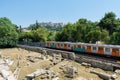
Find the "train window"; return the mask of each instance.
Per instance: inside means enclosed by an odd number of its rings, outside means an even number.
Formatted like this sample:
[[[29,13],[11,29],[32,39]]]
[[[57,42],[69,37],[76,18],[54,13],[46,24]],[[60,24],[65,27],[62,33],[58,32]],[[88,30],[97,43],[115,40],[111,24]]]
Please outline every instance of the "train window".
[[[87,49],[91,49],[91,47],[89,46],[87,46]]]
[[[81,48],[81,45],[78,45],[78,48]]]
[[[85,49],[85,46],[82,46],[83,49]]]
[[[70,44],[68,44],[68,47],[70,47]]]
[[[115,50],[116,53],[119,53],[119,50]]]
[[[93,47],[93,50],[97,50],[97,48],[95,47]]]
[[[76,45],[74,45],[74,48],[76,48]]]
[[[110,52],[110,48],[105,48],[106,53],[107,52]]]
[[[103,50],[103,48],[101,47],[97,48],[100,50]]]
[[[113,49],[113,52],[119,53],[119,49]]]

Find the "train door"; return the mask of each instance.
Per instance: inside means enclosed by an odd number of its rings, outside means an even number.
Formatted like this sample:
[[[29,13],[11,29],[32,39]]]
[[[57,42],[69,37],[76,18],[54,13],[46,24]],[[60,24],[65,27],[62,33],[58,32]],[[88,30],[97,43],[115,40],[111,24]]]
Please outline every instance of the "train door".
[[[57,46],[57,48],[60,49],[60,43],[58,41]]]
[[[70,50],[71,50],[71,43],[67,43],[67,49]]]
[[[109,46],[104,46],[104,54],[107,55],[111,55],[112,57],[112,48]]]
[[[66,51],[67,47],[67,43],[64,43],[64,48]]]
[[[91,45],[86,45],[86,51],[87,53],[91,53]]]
[[[98,46],[98,54],[104,54],[104,47],[102,46]]]
[[[119,52],[120,54],[119,49],[120,48],[112,48],[112,56],[120,57],[119,56]]]
[[[48,41],[47,43],[47,47],[50,47],[50,43]]]
[[[96,45],[92,45],[92,53],[98,53],[98,46]]]

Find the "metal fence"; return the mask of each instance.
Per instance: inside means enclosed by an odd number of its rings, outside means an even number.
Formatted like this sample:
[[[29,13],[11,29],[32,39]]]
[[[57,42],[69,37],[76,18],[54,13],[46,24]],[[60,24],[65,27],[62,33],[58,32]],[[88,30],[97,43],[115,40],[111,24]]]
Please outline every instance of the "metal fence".
[[[23,45],[33,46],[40,47],[45,47],[45,42],[18,42],[18,44]]]

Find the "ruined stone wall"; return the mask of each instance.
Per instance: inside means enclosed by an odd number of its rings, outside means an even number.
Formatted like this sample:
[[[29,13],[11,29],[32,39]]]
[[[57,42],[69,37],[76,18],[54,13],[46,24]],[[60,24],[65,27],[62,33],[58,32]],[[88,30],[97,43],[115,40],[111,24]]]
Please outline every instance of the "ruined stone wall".
[[[106,70],[113,71],[114,69],[112,68],[114,68],[112,64],[99,61],[93,60],[88,59],[90,60],[82,58],[76,58],[76,61],[80,63],[85,62],[91,64],[91,66],[98,68],[100,68]]]
[[[40,47],[36,47],[23,45],[18,45],[19,48],[22,48],[28,50],[37,52],[42,53],[43,53],[43,50],[46,50],[47,54],[52,56],[54,53],[57,54],[61,54],[62,57],[65,58],[73,60],[75,60],[75,56],[74,52],[63,51],[59,50],[49,49]]]
[[[42,53],[44,49],[45,51],[46,49],[47,54],[52,56],[54,54],[61,54],[62,57],[65,58],[69,59],[74,60],[80,63],[85,62],[91,64],[91,66],[99,68],[106,70],[108,70],[113,71],[114,69],[113,70],[114,66],[112,64],[99,61],[87,59],[81,57],[75,56],[74,52],[70,52],[58,50],[43,48],[39,47],[27,46],[22,45],[18,45],[18,47],[28,50],[37,52]]]

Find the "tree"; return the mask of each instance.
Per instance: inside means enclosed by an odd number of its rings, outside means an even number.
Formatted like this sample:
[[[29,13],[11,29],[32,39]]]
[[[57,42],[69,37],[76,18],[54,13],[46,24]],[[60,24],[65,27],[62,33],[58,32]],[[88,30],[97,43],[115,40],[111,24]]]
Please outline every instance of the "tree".
[[[101,33],[100,30],[94,30],[90,31],[86,36],[87,40],[88,41],[92,43],[96,43],[96,41],[99,41],[101,37],[100,38]]]
[[[110,34],[110,35],[114,32],[118,30],[120,23],[119,19],[116,19],[116,17],[115,13],[111,12],[107,13],[106,13],[104,17],[100,20],[99,25],[102,31],[102,29],[104,29],[108,30]]]
[[[76,27],[76,36],[75,34],[76,38],[75,36],[76,39],[74,39],[78,42],[88,42],[86,36],[87,35],[89,31],[91,31],[94,27],[95,26],[93,22],[89,21],[86,19],[80,19],[75,23]]]
[[[55,40],[58,41],[63,41],[61,40],[62,36],[61,33],[63,32],[58,31],[55,36]]]
[[[107,30],[103,29],[101,32],[101,36],[100,34],[101,38],[100,36],[100,41],[104,42],[106,44],[110,43],[110,39],[109,32]]]
[[[47,32],[49,33],[48,36],[47,40],[50,41],[54,41],[55,40],[55,36],[56,32],[51,31]]]
[[[46,41],[49,33],[48,32],[46,28],[42,27],[41,27],[36,30],[34,30],[32,31],[33,39],[34,42],[38,42],[42,41],[42,42]]]
[[[34,41],[33,40],[33,36],[34,37],[31,32],[21,32],[19,37],[19,41],[30,42]]]
[[[120,28],[118,32],[114,32],[111,36],[111,44],[120,45]]]
[[[75,37],[74,39],[75,35],[74,37],[75,33],[74,35],[75,28],[74,24],[69,23],[67,24],[63,27],[62,31],[57,33],[56,36],[56,40],[59,41],[72,41],[70,42],[74,41]]]
[[[12,47],[17,45],[18,38],[18,34],[17,34],[15,26],[14,26],[8,18],[4,17],[2,18],[0,18],[0,47]]]

